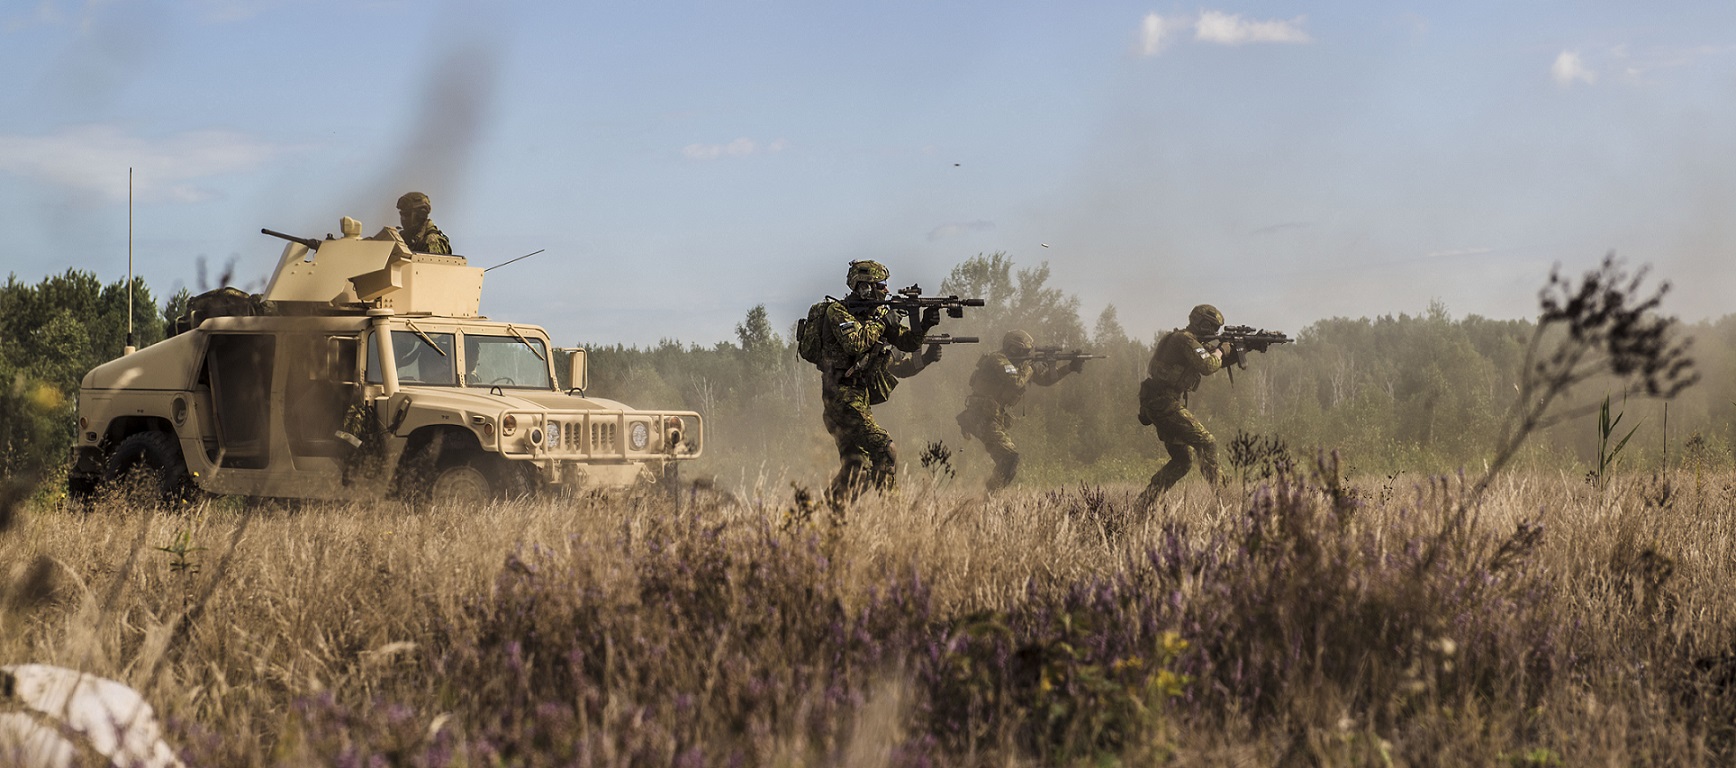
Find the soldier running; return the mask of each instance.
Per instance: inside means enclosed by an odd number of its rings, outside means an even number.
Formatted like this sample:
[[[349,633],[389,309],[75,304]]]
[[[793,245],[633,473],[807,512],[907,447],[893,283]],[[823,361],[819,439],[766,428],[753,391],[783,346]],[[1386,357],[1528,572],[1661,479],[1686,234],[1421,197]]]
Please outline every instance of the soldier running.
[[[1202,378],[1223,368],[1223,351],[1217,347],[1209,351],[1199,337],[1215,335],[1224,322],[1224,317],[1214,306],[1201,304],[1190,311],[1187,328],[1168,332],[1158,342],[1148,366],[1148,378],[1141,384],[1139,421],[1154,428],[1171,458],[1151,479],[1139,498],[1141,505],[1148,505],[1184,477],[1192,466],[1193,454],[1198,453],[1201,476],[1214,485],[1220,481],[1215,439],[1185,406],[1186,394],[1196,389]]]
[[[994,492],[1013,482],[1021,457],[1009,433],[1014,418],[1009,410],[1022,399],[1029,385],[1051,386],[1069,374],[1083,371],[1084,358],[1076,358],[1064,365],[1059,362],[1032,362],[1034,339],[1028,332],[1015,329],[1004,334],[1000,351],[982,355],[970,379],[971,393],[965,400],[965,409],[955,418],[966,438],[977,437],[996,465],[987,482],[987,489]]]
[[[870,485],[884,492],[896,489],[896,447],[888,432],[874,421],[871,406],[886,401],[896,384],[886,346],[907,354],[920,350],[926,332],[940,323],[940,308],[925,308],[915,328],[904,326],[900,315],[883,304],[868,304],[886,298],[889,269],[874,260],[851,261],[846,280],[852,294],[843,301],[824,301],[823,319],[819,327],[822,410],[824,424],[837,444],[842,465],[831,483],[830,498],[834,504],[855,500]]]

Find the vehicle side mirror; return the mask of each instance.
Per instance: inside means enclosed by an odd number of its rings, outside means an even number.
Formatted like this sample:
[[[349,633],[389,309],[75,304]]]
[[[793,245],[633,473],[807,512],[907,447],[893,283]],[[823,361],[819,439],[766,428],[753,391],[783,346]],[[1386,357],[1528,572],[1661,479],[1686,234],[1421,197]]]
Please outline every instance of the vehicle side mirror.
[[[572,348],[563,351],[568,352],[568,390],[582,393],[588,388],[588,370],[585,348]]]

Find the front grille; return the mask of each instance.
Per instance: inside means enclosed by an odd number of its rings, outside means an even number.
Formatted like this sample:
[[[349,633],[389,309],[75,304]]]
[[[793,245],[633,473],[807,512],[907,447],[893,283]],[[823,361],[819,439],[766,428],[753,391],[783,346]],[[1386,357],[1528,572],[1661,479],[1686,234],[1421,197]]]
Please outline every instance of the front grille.
[[[592,423],[591,428],[591,452],[596,453],[617,453],[620,449],[617,441],[618,439],[616,425],[612,423]]]

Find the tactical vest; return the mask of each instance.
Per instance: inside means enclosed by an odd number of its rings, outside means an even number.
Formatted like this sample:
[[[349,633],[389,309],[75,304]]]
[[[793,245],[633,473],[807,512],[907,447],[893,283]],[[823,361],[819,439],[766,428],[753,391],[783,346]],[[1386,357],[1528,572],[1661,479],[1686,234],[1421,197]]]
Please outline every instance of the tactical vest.
[[[1179,394],[1193,391],[1199,386],[1202,377],[1194,368],[1193,360],[1204,346],[1189,332],[1179,328],[1166,334],[1159,340],[1148,368],[1149,377],[1162,390]]]
[[[1014,363],[1003,353],[996,352],[982,356],[969,381],[973,395],[987,397],[1003,407],[1011,407],[1020,401],[1027,390],[1033,371],[1030,362]]]

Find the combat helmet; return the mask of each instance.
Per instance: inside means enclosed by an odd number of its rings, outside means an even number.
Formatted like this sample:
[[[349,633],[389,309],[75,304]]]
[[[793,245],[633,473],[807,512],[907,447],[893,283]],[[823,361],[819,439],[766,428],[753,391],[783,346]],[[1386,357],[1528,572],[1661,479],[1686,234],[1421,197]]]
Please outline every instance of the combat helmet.
[[[1224,316],[1217,308],[1208,304],[1201,304],[1191,310],[1188,317],[1189,329],[1196,332],[1212,333],[1218,330],[1224,324]]]
[[[846,285],[853,287],[859,282],[881,283],[889,279],[890,272],[883,264],[872,260],[857,260],[851,262],[847,276]]]
[[[427,194],[413,191],[404,194],[397,201],[396,206],[399,211],[411,210],[418,208],[425,211],[431,211],[431,201]]]
[[[1028,333],[1018,328],[1005,333],[1002,340],[1001,351],[1009,357],[1024,357],[1029,356],[1034,346],[1034,338]]]

